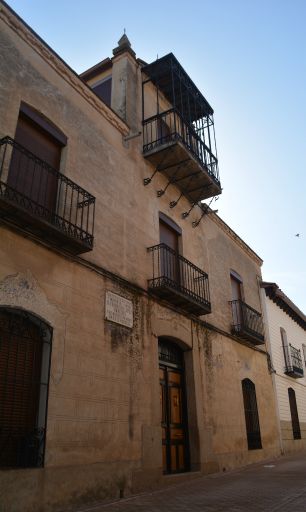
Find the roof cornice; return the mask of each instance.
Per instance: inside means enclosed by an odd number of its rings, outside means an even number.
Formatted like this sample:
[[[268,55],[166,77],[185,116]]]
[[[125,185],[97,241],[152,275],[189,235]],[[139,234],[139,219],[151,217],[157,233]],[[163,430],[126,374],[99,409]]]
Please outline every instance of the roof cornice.
[[[2,0],[0,0],[0,19],[24,41],[51,67],[60,75],[62,79],[69,83],[89,104],[105,118],[124,136],[129,133],[129,128],[124,121],[122,121],[118,115],[100,99],[69,65],[34,31]]]
[[[289,299],[279,287],[276,283],[266,282],[262,282],[261,287],[265,290],[266,296],[270,298],[274,303],[294,320],[302,329],[306,331],[306,317],[302,311]]]

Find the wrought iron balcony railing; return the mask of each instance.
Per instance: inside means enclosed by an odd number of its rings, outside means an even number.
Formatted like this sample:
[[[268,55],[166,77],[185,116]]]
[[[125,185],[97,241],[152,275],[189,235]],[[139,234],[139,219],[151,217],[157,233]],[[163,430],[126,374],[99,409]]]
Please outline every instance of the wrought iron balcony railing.
[[[304,376],[304,371],[301,353],[301,350],[294,347],[290,344],[287,343],[283,344],[284,355],[285,363],[285,373],[290,376],[296,378],[300,378]]]
[[[172,142],[180,141],[188,150],[208,173],[218,186],[220,185],[218,166],[218,161],[216,157],[196,132],[193,126],[186,122],[181,114],[174,108],[153,116],[143,121],[143,152],[145,154],[159,147]]]
[[[152,256],[153,276],[148,282],[148,286],[152,293],[185,310],[190,313],[200,316],[211,312],[209,289],[208,275],[185,258],[169,247],[165,243],[160,244],[147,248]]]
[[[232,313],[232,330],[233,334],[252,342],[254,344],[264,344],[264,332],[262,318],[261,314],[241,300],[234,300],[230,302]]]
[[[0,207],[1,217],[24,229],[41,237],[73,254],[77,254],[92,250],[93,246],[93,241],[95,198],[85,190],[9,137],[0,140]]]

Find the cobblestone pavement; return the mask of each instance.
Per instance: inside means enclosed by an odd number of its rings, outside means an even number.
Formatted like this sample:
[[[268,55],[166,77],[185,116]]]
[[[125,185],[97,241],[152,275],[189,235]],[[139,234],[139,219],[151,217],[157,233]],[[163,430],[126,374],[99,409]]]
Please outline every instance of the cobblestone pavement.
[[[191,512],[199,511],[204,512],[260,512],[264,511],[275,512],[306,512],[306,452],[292,456],[288,456],[235,471],[223,474],[217,474],[198,478],[157,491],[143,494],[107,504],[84,509],[83,512]]]

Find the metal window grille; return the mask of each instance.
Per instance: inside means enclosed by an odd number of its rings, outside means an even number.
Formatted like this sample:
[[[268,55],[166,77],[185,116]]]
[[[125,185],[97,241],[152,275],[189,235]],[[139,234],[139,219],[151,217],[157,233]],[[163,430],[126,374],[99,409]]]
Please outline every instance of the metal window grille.
[[[302,361],[301,350],[296,348],[289,343],[288,342],[286,332],[282,327],[280,330],[281,334],[283,350],[284,354],[285,366],[284,370],[286,374],[292,377],[296,378],[303,377],[304,373],[303,365]],[[305,358],[305,351],[304,356]],[[304,351],[304,345],[303,348]]]
[[[255,386],[253,382],[247,378],[242,381],[242,386],[244,406],[246,427],[247,435],[248,448],[249,450],[262,448],[260,428],[256,396]]]
[[[11,308],[0,308],[0,467],[38,467],[43,465],[44,457],[47,404],[50,364],[52,330],[47,324],[36,317],[24,311]]]
[[[303,344],[302,346],[304,361],[305,366],[306,364],[306,345]]]
[[[158,348],[159,352],[159,361],[160,361],[173,364],[179,367],[183,367],[183,354],[182,350],[173,343],[169,342],[166,340],[159,340]]]

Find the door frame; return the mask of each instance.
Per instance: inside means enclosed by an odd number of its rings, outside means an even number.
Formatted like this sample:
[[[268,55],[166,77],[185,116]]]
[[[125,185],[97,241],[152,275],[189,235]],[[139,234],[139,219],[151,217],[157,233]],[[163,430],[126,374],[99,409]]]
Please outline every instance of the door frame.
[[[160,337],[158,341],[159,370],[164,370],[165,380],[166,417],[166,425],[163,427],[166,431],[166,468],[163,468],[163,474],[171,474],[182,473],[190,471],[190,457],[189,442],[188,419],[185,373],[184,352],[175,342],[164,337]],[[169,371],[174,371],[182,375],[181,385],[182,399],[182,415],[183,419],[182,428],[184,435],[183,441],[184,451],[184,469],[175,471],[171,470],[171,441],[169,416],[170,404],[169,395],[168,374]],[[179,360],[176,361],[160,357],[160,348],[161,344],[169,348],[173,356],[175,353],[179,354]]]

